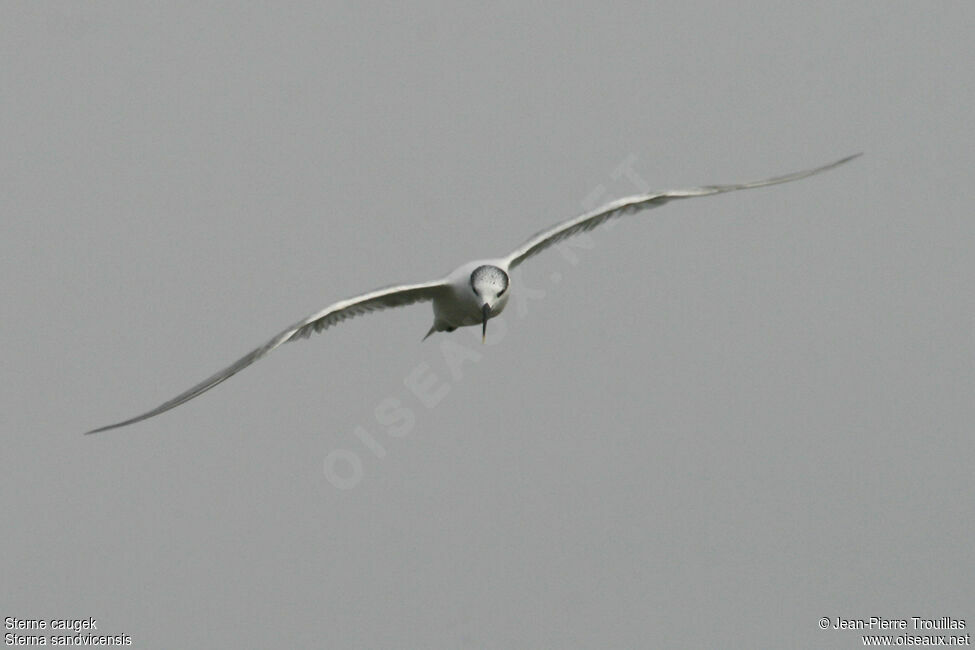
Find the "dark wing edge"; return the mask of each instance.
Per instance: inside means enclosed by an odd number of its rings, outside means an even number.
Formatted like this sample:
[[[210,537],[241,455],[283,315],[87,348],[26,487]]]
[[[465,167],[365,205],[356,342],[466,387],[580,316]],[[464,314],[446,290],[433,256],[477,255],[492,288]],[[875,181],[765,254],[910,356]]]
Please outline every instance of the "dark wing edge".
[[[291,326],[229,366],[211,376],[170,400],[147,412],[132,418],[88,431],[85,436],[125,426],[153,417],[185,403],[216,386],[253,363],[286,342],[308,337],[314,332],[320,332],[344,320],[367,313],[393,307],[403,306],[434,299],[445,286],[442,281],[421,284],[391,286],[337,302]]]
[[[827,171],[861,156],[861,152],[816,168],[799,171],[762,180],[743,183],[723,185],[710,185],[678,190],[670,190],[618,199],[592,211],[562,222],[532,235],[517,249],[507,257],[508,265],[512,268],[556,243],[570,236],[593,229],[610,219],[643,210],[661,206],[672,200],[712,195],[739,190],[769,186],[794,181]]]

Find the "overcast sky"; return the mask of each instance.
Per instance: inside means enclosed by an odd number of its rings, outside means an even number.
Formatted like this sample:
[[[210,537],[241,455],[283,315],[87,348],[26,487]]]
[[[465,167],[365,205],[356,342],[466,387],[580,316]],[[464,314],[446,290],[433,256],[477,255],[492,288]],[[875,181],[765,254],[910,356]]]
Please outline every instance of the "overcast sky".
[[[970,2],[605,3],[532,6],[528,3],[153,3],[7,2],[0,23],[0,275],[2,279],[0,617],[95,618],[102,634],[129,634],[136,648],[408,648],[861,647],[859,632],[818,629],[821,617],[954,618],[975,626],[975,568],[973,215],[975,10]],[[428,304],[370,315],[279,350],[215,390],[158,418],[92,437],[80,433],[152,408],[232,361],[294,321],[336,300],[389,283],[434,279],[471,258],[506,254],[531,233],[599,203],[639,191],[751,180],[821,164],[862,150],[864,158],[795,184],[676,203],[628,218],[524,264],[503,318],[490,322],[487,346],[472,327],[419,342],[433,320]]]

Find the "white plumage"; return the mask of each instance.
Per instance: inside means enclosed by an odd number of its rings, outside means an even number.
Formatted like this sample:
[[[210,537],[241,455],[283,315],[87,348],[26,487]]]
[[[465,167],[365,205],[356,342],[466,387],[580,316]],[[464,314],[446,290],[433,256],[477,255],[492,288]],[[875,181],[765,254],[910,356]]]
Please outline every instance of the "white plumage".
[[[452,331],[461,326],[480,325],[485,333],[488,320],[502,312],[510,294],[510,270],[550,246],[577,233],[590,230],[610,219],[638,211],[661,206],[669,201],[774,185],[801,179],[834,168],[861,155],[857,154],[817,168],[752,182],[656,192],[619,199],[594,210],[536,233],[509,255],[502,258],[470,262],[459,267],[443,279],[425,283],[391,286],[337,302],[289,327],[239,360],[170,400],[141,415],[86,432],[90,434],[131,424],[155,416],[184,403],[219,384],[286,342],[308,337],[314,332],[320,332],[346,319],[374,311],[428,301],[433,302],[434,322],[427,335],[440,331]]]

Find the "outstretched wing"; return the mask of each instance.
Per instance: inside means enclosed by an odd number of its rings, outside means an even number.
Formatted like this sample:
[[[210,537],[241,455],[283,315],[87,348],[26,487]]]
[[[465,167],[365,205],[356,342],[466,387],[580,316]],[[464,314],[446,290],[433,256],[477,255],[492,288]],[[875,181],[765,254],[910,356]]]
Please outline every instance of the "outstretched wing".
[[[285,342],[308,337],[314,332],[320,332],[344,320],[373,311],[431,300],[447,286],[441,281],[429,283],[388,287],[335,303],[316,313],[294,324],[234,363],[170,400],[147,412],[127,420],[95,429],[86,433],[91,434],[127,425],[147,419],[181,405],[214,387],[261,358]]]
[[[561,223],[535,234],[507,257],[509,268],[513,268],[528,258],[564,239],[575,234],[593,229],[608,220],[622,215],[660,206],[672,200],[718,194],[732,191],[762,187],[794,181],[831,169],[862,155],[858,153],[814,169],[806,170],[758,181],[727,185],[712,185],[680,190],[670,190],[619,199],[597,209]]]

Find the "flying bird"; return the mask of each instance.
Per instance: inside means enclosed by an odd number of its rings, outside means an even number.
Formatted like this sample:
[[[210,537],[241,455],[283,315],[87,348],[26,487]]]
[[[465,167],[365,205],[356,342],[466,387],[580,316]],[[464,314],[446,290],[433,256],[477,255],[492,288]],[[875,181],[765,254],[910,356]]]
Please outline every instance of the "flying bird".
[[[234,363],[152,410],[126,420],[86,432],[92,434],[128,425],[159,415],[204,393],[260,359],[284,343],[308,337],[347,319],[378,310],[421,302],[432,302],[434,321],[424,339],[436,332],[451,332],[462,326],[480,325],[484,341],[488,321],[504,310],[512,290],[510,272],[526,260],[565,238],[592,229],[613,218],[660,206],[674,200],[706,196],[791,182],[837,167],[861,155],[857,153],[823,166],[757,181],[725,185],[708,185],[694,188],[661,191],[622,198],[536,233],[506,257],[473,261],[460,266],[444,278],[428,282],[390,286],[334,303],[292,325]]]

